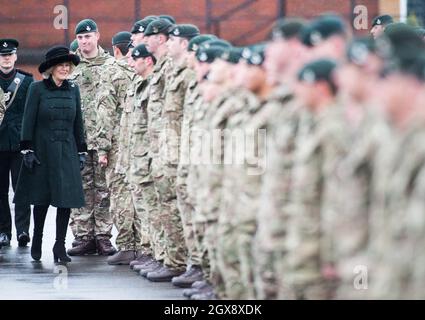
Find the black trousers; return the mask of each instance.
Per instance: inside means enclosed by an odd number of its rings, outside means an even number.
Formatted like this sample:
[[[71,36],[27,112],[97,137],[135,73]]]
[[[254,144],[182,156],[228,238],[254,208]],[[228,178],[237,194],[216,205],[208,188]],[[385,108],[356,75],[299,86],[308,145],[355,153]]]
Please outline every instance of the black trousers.
[[[22,162],[22,156],[20,152],[0,151],[0,233],[5,233],[11,239],[12,223],[9,201],[9,180],[11,175],[13,191],[15,190]],[[17,236],[23,232],[29,234],[30,216],[31,215],[30,206],[19,205],[15,205],[15,225]]]

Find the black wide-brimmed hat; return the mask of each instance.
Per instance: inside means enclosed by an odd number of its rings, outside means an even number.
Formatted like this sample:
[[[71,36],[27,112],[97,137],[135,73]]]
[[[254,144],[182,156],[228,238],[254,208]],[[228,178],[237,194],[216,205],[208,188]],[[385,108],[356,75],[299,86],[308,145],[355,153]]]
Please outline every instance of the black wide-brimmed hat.
[[[54,66],[58,64],[66,62],[72,62],[75,66],[79,64],[80,60],[79,56],[70,53],[69,48],[65,46],[60,45],[56,46],[50,48],[45,55],[45,60],[38,68],[39,72],[42,73]]]

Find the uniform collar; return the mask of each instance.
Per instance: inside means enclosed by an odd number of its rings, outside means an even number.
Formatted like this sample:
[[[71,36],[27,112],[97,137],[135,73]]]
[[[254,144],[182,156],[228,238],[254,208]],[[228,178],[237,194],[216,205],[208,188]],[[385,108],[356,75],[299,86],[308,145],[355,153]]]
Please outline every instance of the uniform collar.
[[[48,79],[44,79],[43,81],[47,88],[47,89],[52,90],[65,90],[69,89],[69,82],[68,80],[64,80],[61,86],[59,88],[56,84],[52,78],[52,76],[51,75]]]

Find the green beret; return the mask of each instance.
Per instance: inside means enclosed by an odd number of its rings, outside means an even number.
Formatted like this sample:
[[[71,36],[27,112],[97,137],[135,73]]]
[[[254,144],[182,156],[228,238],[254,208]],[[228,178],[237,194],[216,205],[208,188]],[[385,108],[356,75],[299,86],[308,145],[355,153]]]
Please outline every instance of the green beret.
[[[91,19],[84,19],[78,23],[75,29],[75,34],[81,34],[98,31],[97,26],[97,24]]]
[[[414,30],[419,37],[424,38],[425,38],[425,29],[421,27],[415,27]]]
[[[325,81],[334,86],[335,86],[333,79],[332,74],[335,69],[337,65],[335,61],[327,59],[319,59],[321,60],[316,60],[307,64],[299,71],[298,76],[298,80],[302,82],[306,82],[312,84],[321,81]]]
[[[148,16],[143,19],[136,22],[133,26],[131,32],[133,34],[143,33],[150,22],[151,22],[158,19],[157,17],[152,16]]]
[[[140,44],[133,49],[131,53],[132,58],[135,59],[147,57],[153,57],[153,55],[147,50],[145,45],[144,44]]]
[[[385,26],[391,23],[393,23],[393,18],[389,15],[382,15],[375,17],[372,22],[372,27],[373,27],[377,25],[381,25]]]
[[[384,33],[391,45],[393,54],[393,58],[397,60],[400,65],[406,64],[410,64],[417,56],[424,52],[425,48],[425,43],[421,37],[417,34],[413,27],[410,26],[403,23],[394,23],[388,25],[385,30]]]
[[[286,19],[281,19],[277,21],[273,27],[271,37],[273,39],[282,39],[280,38],[286,39],[299,38],[300,33],[302,32],[303,28],[305,28],[307,24],[305,20],[301,19],[293,18],[284,18]]]
[[[75,52],[77,51],[78,47],[78,43],[77,39],[74,39],[70,44],[70,51]]]
[[[218,38],[214,35],[208,34],[202,34],[200,35],[195,37],[190,40],[188,46],[188,51],[197,51],[202,43],[208,41],[213,40]]]
[[[131,33],[126,31],[121,31],[123,32],[119,32],[112,37],[112,45],[114,46],[118,44],[127,44],[127,46],[130,41],[131,43]]]
[[[214,59],[220,58],[225,50],[221,47],[219,47],[213,46],[215,47],[204,48],[200,48],[196,53],[196,57],[198,61],[206,63],[211,63],[216,60]]]
[[[200,32],[198,27],[194,25],[190,24],[179,24],[181,25],[176,25],[170,29],[169,34],[176,37],[180,37],[185,38],[190,40],[191,39],[196,36],[200,35]]]
[[[201,47],[204,48],[209,48],[215,46],[215,47],[230,48],[232,47],[231,43],[225,40],[219,39],[214,39],[212,40],[206,41],[201,44]]]
[[[341,17],[334,15],[324,15],[314,20],[311,24],[308,30],[308,39],[304,39],[306,40],[308,45],[315,46],[334,35],[346,35],[346,27],[344,22]]]
[[[376,52],[376,42],[373,38],[369,37],[363,37],[357,38],[352,40],[347,47],[347,51],[346,54],[348,61],[357,65],[361,66],[365,65],[369,54]]]
[[[401,71],[403,72],[414,76],[420,81],[425,82],[425,53],[422,53],[422,54],[415,58],[415,59],[408,67]]]
[[[243,48],[235,47],[233,47],[229,49],[226,49],[223,53],[220,58],[228,62],[233,64],[237,64],[241,58],[242,56],[242,54]]]
[[[175,18],[169,15],[159,15],[158,18],[168,20],[171,24],[175,24],[176,22]]]
[[[19,43],[16,39],[4,38],[6,39],[0,39],[0,55],[6,55],[16,53]]]
[[[171,22],[165,19],[158,19],[149,23],[145,30],[144,34],[145,36],[149,36],[159,34],[163,34],[168,35],[169,30],[170,30],[173,25]]]

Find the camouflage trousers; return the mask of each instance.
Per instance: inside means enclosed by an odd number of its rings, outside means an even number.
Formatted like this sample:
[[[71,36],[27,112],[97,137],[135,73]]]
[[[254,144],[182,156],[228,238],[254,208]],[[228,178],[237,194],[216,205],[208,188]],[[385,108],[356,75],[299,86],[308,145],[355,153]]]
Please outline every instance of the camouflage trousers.
[[[106,180],[105,169],[98,164],[98,156],[97,151],[89,150],[84,169],[81,172],[86,205],[85,207],[78,209],[73,209],[71,214],[70,225],[74,237],[88,239],[92,239],[96,236],[101,236],[111,238],[111,232],[113,224],[113,220],[109,210],[110,202],[109,191],[106,184]]]
[[[116,242],[118,249],[123,251],[132,250],[142,250],[141,233],[141,224],[135,210],[131,196],[130,184],[125,180],[125,175],[116,173],[115,170],[118,155],[116,151],[118,149],[114,147],[108,155],[108,165],[106,168],[106,180],[110,195],[110,211],[113,218],[114,224],[118,231]]]
[[[137,230],[139,241],[139,249],[143,251],[143,253],[148,254],[152,254],[151,245],[150,229],[148,212],[146,201],[144,195],[143,197],[144,189],[142,185],[131,184],[131,202],[134,209],[135,216],[134,217],[134,226],[137,226]]]
[[[194,232],[193,215],[194,208],[189,199],[187,188],[186,179],[186,175],[182,172],[178,172],[180,173],[177,177],[176,184],[177,202],[177,206],[180,213],[183,226],[183,230],[185,239],[185,245],[187,249],[188,253],[188,258],[187,265],[201,265],[201,258],[200,254],[197,249]]]
[[[195,222],[194,229],[197,248],[201,256],[201,266],[204,275],[204,279],[210,283],[214,288],[215,293],[220,297],[224,297],[224,292],[225,292],[223,279],[219,269],[217,255],[217,249],[218,245],[217,236],[217,221],[208,221],[204,222]]]
[[[111,196],[110,200],[111,204],[110,208],[113,216],[113,220],[118,232],[116,240],[116,244],[119,250],[125,251],[130,250],[142,250],[141,227],[141,221],[137,214],[133,203],[129,184],[125,180],[125,176],[117,173],[111,180],[111,184],[110,188]]]
[[[278,284],[280,280],[279,277],[285,276],[282,274],[278,274],[276,271],[276,263],[283,258],[283,252],[269,251],[264,248],[262,248],[258,242],[254,240],[254,245],[253,252],[255,264],[254,265],[254,282],[256,295],[256,299],[263,300],[274,300],[278,298]]]
[[[241,192],[238,199],[235,209],[235,217],[236,223],[234,232],[236,233],[237,241],[237,248],[238,258],[240,262],[241,279],[244,289],[244,295],[243,299],[255,299],[254,272],[254,267],[255,263],[254,256],[254,240],[257,227],[256,222],[256,214],[258,210],[258,200],[255,196]]]
[[[162,227],[162,237],[165,247],[164,265],[170,268],[183,270],[186,268],[187,254],[182,223],[181,216],[177,207],[176,182],[176,177],[160,176],[154,178],[154,186],[157,193],[160,205],[158,217]]]

